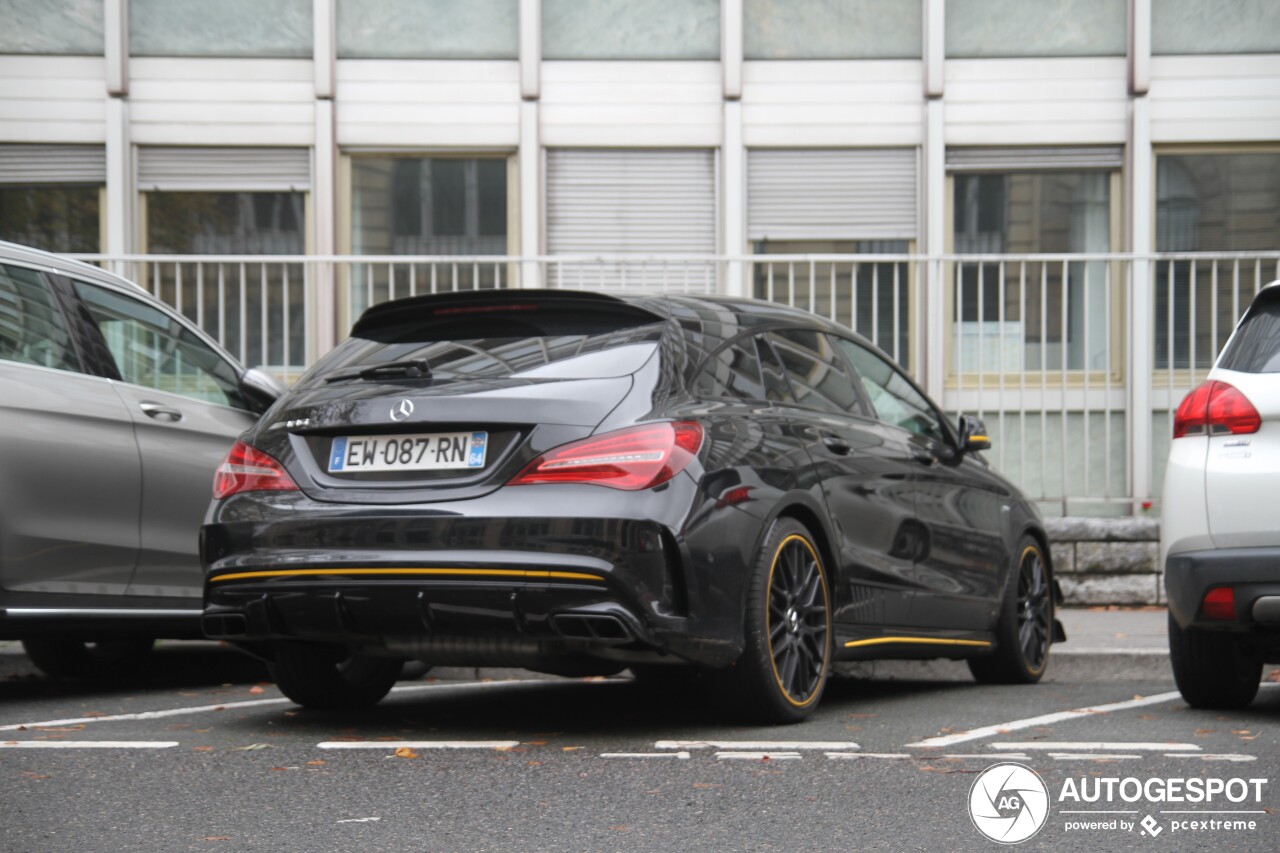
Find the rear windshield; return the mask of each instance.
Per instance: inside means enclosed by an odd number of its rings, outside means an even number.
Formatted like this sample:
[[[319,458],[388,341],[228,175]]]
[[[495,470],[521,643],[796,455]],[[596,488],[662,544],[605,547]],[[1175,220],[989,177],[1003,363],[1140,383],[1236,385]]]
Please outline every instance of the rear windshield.
[[[1280,373],[1280,288],[1274,288],[1259,297],[1251,308],[1220,359],[1219,366],[1233,371],[1251,373]]]
[[[603,328],[588,322],[575,329],[573,322],[539,323],[492,318],[487,322],[415,324],[379,329],[367,336],[351,337],[313,367],[299,384],[311,384],[378,379],[500,379],[512,377],[574,379],[626,376],[640,369],[654,352],[666,326],[661,322],[618,328]],[[423,374],[410,369],[400,376],[391,371],[374,377],[360,375],[370,369],[398,363],[422,363]]]

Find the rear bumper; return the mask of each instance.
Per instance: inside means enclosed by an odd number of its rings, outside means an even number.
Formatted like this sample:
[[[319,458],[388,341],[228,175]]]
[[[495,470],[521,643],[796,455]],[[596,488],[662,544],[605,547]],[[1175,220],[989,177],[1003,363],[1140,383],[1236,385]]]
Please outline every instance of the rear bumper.
[[[1280,632],[1280,547],[1254,547],[1250,548],[1210,549],[1171,554],[1165,560],[1165,584],[1170,611],[1182,628],[1193,627],[1241,631]],[[1201,601],[1210,589],[1225,586],[1233,588],[1236,608],[1234,620],[1206,619],[1201,612]]]
[[[556,508],[540,500],[498,506],[498,498],[468,502],[467,514],[430,507],[321,507],[297,495],[268,495],[222,507],[202,531],[201,550],[206,571],[203,628],[207,636],[249,645],[293,641],[329,643],[356,650],[457,665],[508,665],[555,671],[549,660],[589,657],[624,662],[653,661],[665,656],[707,666],[726,666],[742,652],[742,550],[754,544],[756,519],[733,509],[724,516],[734,532],[716,531],[717,552],[709,561],[704,547],[676,535],[683,525],[656,519],[642,507],[624,507],[625,495],[600,495],[592,508],[616,511],[616,517],[550,517],[519,514]],[[680,495],[667,493],[664,508],[678,507]],[[692,567],[714,562],[715,578]],[[281,507],[291,501],[297,513]]]

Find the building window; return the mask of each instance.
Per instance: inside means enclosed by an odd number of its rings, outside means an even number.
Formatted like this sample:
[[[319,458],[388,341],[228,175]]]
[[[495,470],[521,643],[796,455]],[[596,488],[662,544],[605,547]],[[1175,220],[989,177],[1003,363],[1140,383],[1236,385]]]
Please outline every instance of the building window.
[[[1108,283],[1108,264],[1101,260],[1077,261],[1018,260],[999,262],[976,259],[956,262],[953,284],[952,370],[961,373],[1013,371],[1108,369],[1109,338],[1116,322],[1112,303],[1119,285]],[[954,175],[953,249],[959,255],[1105,253],[1112,248],[1112,175],[1102,171],[976,172]]]
[[[1056,0],[1052,2],[1028,2],[1024,0],[947,0],[945,25],[946,53],[949,58],[1042,57],[1053,56],[1122,56],[1126,54],[1127,0]]]
[[[746,0],[744,11],[744,57],[750,60],[842,59],[919,59],[922,55],[922,4],[893,0]]]
[[[338,58],[439,59],[518,59],[519,0],[340,0],[337,5],[336,32]]]
[[[543,58],[549,60],[717,60],[720,55],[720,0],[542,0]]]
[[[313,54],[313,0],[169,0],[132,0],[129,4],[129,52],[135,56],[310,58]]]
[[[102,56],[104,52],[104,5],[102,0],[8,0],[3,6],[3,24],[0,28],[0,54],[67,55]]]
[[[54,252],[71,253],[97,253],[100,249],[100,203],[102,188],[97,186],[63,186],[46,184],[35,186],[0,185],[0,239]]]
[[[1155,361],[1157,368],[1209,369],[1257,287],[1277,277],[1274,260],[1254,262],[1247,258],[1225,261],[1176,257],[1176,253],[1201,252],[1274,252],[1280,232],[1280,151],[1190,154],[1159,154],[1157,165],[1156,251],[1174,255],[1157,261],[1155,275]]]
[[[408,156],[358,156],[351,159],[352,210],[351,249],[356,254],[454,256],[505,255],[508,250],[508,159],[498,157],[476,158]],[[438,290],[504,286],[506,268],[498,264],[436,264],[371,265],[355,270],[352,307],[357,311],[384,299]]]
[[[1151,4],[1151,45],[1153,55],[1280,53],[1280,4],[1272,0],[1159,0]]]

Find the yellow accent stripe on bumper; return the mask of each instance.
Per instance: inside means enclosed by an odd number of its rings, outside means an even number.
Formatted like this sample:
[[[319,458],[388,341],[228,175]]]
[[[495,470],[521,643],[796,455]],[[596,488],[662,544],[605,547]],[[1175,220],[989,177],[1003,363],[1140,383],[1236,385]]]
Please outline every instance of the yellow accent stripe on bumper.
[[[886,644],[914,644],[975,646],[985,647],[993,644],[987,641],[956,639],[937,639],[913,637],[880,637],[868,639],[851,641],[844,643],[844,648],[850,648]]]
[[[268,570],[231,573],[210,578],[210,582],[258,578],[273,578],[315,576],[392,575],[409,576],[461,576],[504,577],[525,580],[538,580],[557,579],[601,581],[601,576],[591,574],[560,571],[455,568],[364,568]]]

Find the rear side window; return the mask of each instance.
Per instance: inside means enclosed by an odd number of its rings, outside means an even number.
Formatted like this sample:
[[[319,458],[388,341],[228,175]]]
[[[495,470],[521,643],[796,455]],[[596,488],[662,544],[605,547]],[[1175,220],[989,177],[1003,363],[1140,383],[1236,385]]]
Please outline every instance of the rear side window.
[[[1274,288],[1258,298],[1248,312],[1219,362],[1220,367],[1238,372],[1255,373],[1280,373],[1280,288]]]
[[[66,370],[78,370],[63,315],[53,300],[53,296],[37,272],[21,267],[0,265],[0,358],[23,363]]]
[[[766,399],[755,338],[748,338],[722,348],[706,361],[694,383],[693,390],[700,397],[720,399],[761,400]]]
[[[654,353],[667,325],[651,314],[605,318],[555,309],[442,314],[427,319],[361,328],[309,371],[299,384],[392,378],[397,379],[504,379],[509,377],[575,379],[626,376],[640,369]],[[408,366],[397,372],[397,365]]]
[[[797,403],[815,409],[844,414],[862,414],[852,377],[844,363],[834,351],[830,340],[824,335],[811,330],[793,329],[770,333],[769,337],[782,361]]]

